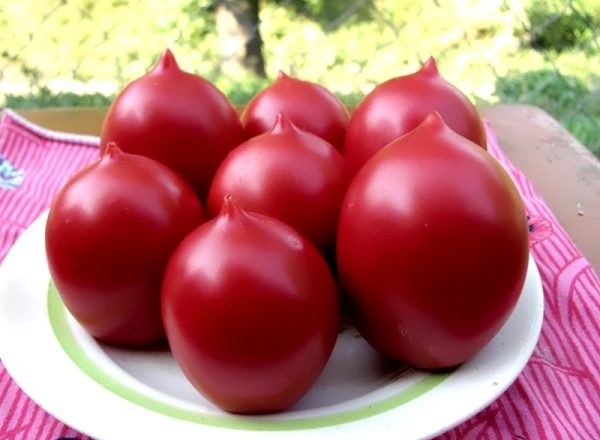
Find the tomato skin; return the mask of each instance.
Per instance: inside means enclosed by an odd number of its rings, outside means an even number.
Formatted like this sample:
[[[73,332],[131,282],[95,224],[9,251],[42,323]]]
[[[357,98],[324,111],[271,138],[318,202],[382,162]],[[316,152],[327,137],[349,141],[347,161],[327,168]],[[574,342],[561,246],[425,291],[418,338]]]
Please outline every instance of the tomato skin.
[[[390,143],[370,159],[352,181],[342,206],[337,239],[337,261],[340,280],[356,314],[357,325],[364,336],[375,348],[389,356],[418,368],[431,369],[451,367],[463,363],[487,344],[505,322],[515,305],[523,286],[528,264],[528,231],[524,206],[516,188],[504,170],[487,152],[450,130],[437,114],[429,117],[416,129]]]
[[[334,244],[340,206],[349,182],[346,164],[341,154],[328,143],[317,136],[297,128],[284,114],[280,113],[272,130],[252,138],[234,149],[220,165],[212,182],[207,199],[207,209],[211,217],[219,213],[224,195],[231,194],[240,206],[246,210],[271,216],[288,224],[303,234],[323,251]]]
[[[190,187],[167,167],[146,157],[128,154],[111,145],[104,156],[75,174],[62,188],[54,199],[49,212],[45,233],[46,252],[51,276],[67,308],[89,333],[100,340],[117,345],[143,345],[165,339],[160,310],[160,290],[162,274],[171,253],[188,232],[204,220],[202,207]]]
[[[251,99],[242,112],[241,119],[246,134],[249,138],[268,131],[272,128],[276,120],[278,113],[283,112],[298,127],[314,134],[326,140],[340,151],[343,145],[346,129],[350,116],[348,111],[344,105],[336,96],[320,85],[289,76],[280,71],[278,77],[274,82]]]
[[[432,112],[438,112],[451,129],[486,149],[487,145],[486,132],[482,121],[475,107],[462,92],[448,82],[439,74],[434,58],[430,57],[420,70],[411,74],[394,78],[380,84],[363,99],[353,113],[347,129],[343,152],[351,170],[355,173],[374,153],[399,136],[403,135],[415,128]]]
[[[270,217],[242,211],[229,196],[219,216],[200,226],[185,239],[172,256],[163,280],[162,299],[163,317],[172,353],[191,383],[207,398],[224,410],[239,413],[262,413],[283,410],[298,401],[315,381],[328,359],[335,343],[339,323],[337,294],[333,278],[325,262],[314,246],[290,227]]]
[[[105,118],[101,135],[101,153],[109,142],[116,142],[123,151],[147,156],[167,165],[183,177],[194,189],[200,198],[204,198],[213,175],[218,165],[229,151],[245,139],[242,126],[236,111],[222,92],[204,78],[181,70],[170,50],[165,50],[154,68],[145,75],[126,86],[112,103]]]

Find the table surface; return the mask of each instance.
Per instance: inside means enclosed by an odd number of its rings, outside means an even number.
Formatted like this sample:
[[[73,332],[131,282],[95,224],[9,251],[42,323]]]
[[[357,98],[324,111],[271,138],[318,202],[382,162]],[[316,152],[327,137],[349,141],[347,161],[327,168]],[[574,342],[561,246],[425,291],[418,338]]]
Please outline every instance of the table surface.
[[[575,139],[555,120],[540,108],[523,105],[494,105],[479,107],[481,114],[492,126],[502,147],[515,166],[522,170],[531,181],[585,257],[589,260],[596,272],[600,273],[600,161]],[[20,115],[45,128],[76,133],[98,135],[107,109],[102,107],[96,108],[66,108],[19,110]]]

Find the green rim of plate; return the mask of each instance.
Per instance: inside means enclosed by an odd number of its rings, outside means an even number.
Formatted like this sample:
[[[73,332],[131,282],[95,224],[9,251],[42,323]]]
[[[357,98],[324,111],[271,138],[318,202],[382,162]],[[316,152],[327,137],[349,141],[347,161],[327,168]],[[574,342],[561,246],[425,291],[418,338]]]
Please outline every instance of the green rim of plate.
[[[261,431],[285,431],[321,428],[362,420],[396,408],[413,400],[428,392],[448,378],[452,372],[429,374],[418,382],[396,394],[364,406],[332,413],[302,418],[277,418],[254,416],[244,416],[228,414],[221,415],[205,414],[162,401],[122,382],[103,369],[94,362],[77,339],[68,322],[66,309],[53,283],[49,282],[47,302],[49,320],[54,333],[62,348],[79,369],[97,383],[118,396],[146,409],[166,416],[185,421],[210,426],[231,429]]]

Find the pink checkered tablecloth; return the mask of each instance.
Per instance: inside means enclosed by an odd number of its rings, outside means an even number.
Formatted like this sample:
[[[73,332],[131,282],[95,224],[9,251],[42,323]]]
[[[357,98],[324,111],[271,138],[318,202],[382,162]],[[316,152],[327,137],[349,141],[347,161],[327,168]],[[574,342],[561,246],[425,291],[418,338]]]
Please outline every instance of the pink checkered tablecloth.
[[[544,319],[540,340],[524,371],[502,396],[481,412],[441,437],[445,439],[600,439],[600,282],[598,275],[582,255],[523,173],[514,167],[503,152],[489,126],[489,152],[499,160],[515,181],[525,202],[530,220],[530,246],[542,279],[545,303]],[[0,263],[16,239],[42,211],[48,207],[53,196],[69,175],[98,156],[98,138],[50,132],[25,121],[10,110],[5,110],[0,121]],[[55,440],[61,438],[88,438],[52,417],[24,394],[3,367],[0,358],[0,440]]]

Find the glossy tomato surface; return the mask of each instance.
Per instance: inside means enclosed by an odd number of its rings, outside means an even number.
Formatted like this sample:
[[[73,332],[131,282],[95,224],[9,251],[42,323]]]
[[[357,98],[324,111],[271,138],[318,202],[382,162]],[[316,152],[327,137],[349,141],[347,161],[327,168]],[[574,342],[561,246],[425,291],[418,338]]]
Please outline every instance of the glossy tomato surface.
[[[454,132],[436,114],[430,116],[415,130],[391,143],[370,159],[352,181],[342,206],[337,241],[337,262],[341,282],[353,305],[358,327],[367,340],[381,352],[415,367],[433,369],[456,366],[467,360],[489,342],[506,320],[514,307],[522,289],[528,264],[528,231],[525,209],[517,190],[507,174],[487,152]]]
[[[146,157],[127,154],[111,146],[103,157],[75,174],[58,193],[50,208],[45,234],[46,250],[50,273],[64,303],[73,315],[92,336],[110,343],[124,345],[145,344],[165,339],[160,312],[160,288],[163,271],[172,252],[189,231],[203,221],[202,207],[192,190],[184,181],[165,166]]]
[[[486,132],[481,119],[475,107],[462,92],[443,78],[439,73],[434,59],[430,58],[419,71],[391,79],[379,85],[364,98],[354,111],[347,129],[343,152],[352,171],[356,172],[372,155],[391,141],[415,128],[432,112],[438,112],[451,129],[479,145],[483,148],[487,148]]]
[[[101,136],[101,151],[110,142],[116,142],[123,151],[147,156],[165,164],[182,176],[193,188],[202,200],[205,196],[211,179],[218,165],[230,150],[245,139],[242,126],[237,113],[223,93],[207,80],[199,76],[182,70],[178,65],[172,53],[167,49],[150,72],[126,86],[110,106],[103,125]]]
[[[187,237],[173,255],[165,274],[162,295],[162,309],[168,339],[173,355],[192,384],[206,397],[224,410],[240,413],[262,413],[283,410],[298,401],[316,380],[331,354],[338,332],[338,302],[334,281],[325,262],[315,247],[290,227],[270,217],[244,212],[228,197],[219,216],[199,227]]]
[[[349,112],[341,101],[333,94],[322,86],[315,83],[292,77],[280,71],[277,79],[269,86],[257,94],[246,106],[241,116],[241,120],[248,137],[252,137],[272,129],[279,112],[285,113],[295,125],[324,139],[340,150],[343,144],[347,125],[349,120]]]
[[[328,143],[317,136],[298,128],[281,112],[272,130],[250,139],[233,150],[219,167],[212,182],[207,200],[207,208],[212,217],[219,212],[225,195],[230,194],[246,210],[271,216],[288,224],[303,234],[321,250],[327,249],[334,244],[340,206],[349,182],[346,166],[342,155]]]

